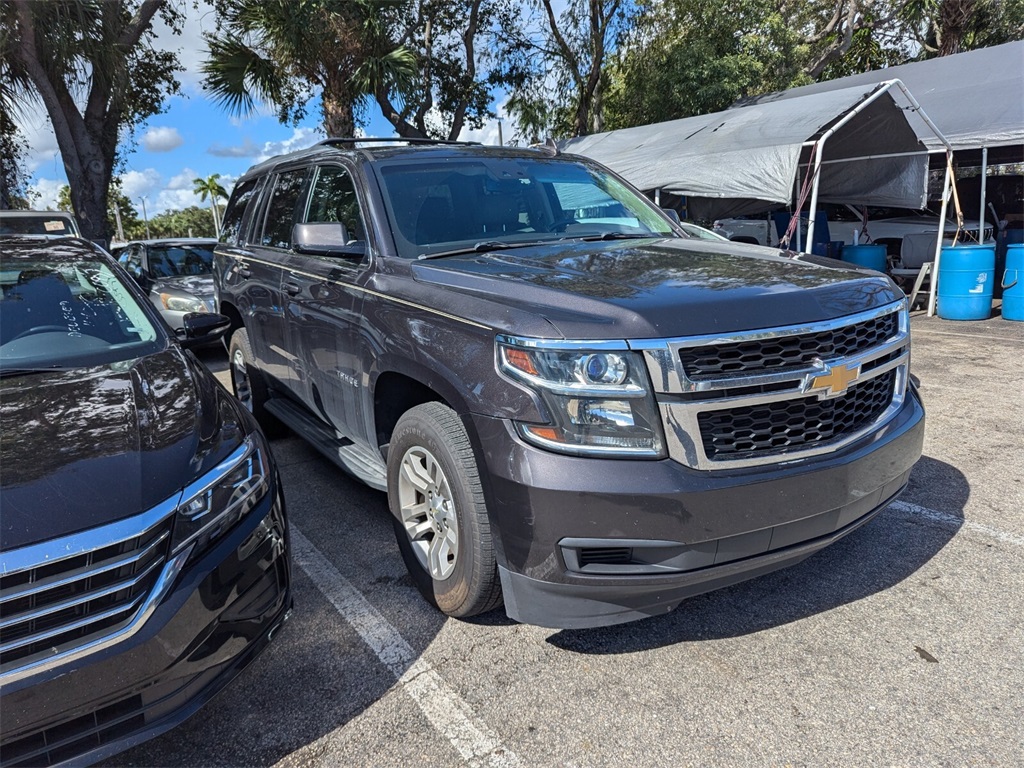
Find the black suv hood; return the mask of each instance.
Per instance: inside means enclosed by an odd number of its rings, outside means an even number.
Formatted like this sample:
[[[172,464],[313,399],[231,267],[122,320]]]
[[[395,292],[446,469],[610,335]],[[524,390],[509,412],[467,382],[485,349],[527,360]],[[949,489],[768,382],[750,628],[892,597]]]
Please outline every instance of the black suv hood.
[[[419,262],[412,267],[416,279],[503,304],[505,317],[518,308],[544,317],[567,338],[657,338],[736,331],[825,320],[883,305],[902,298],[902,294],[885,276],[828,259],[739,244],[697,240],[652,238],[639,240],[600,242],[567,241],[557,244]],[[449,306],[463,316],[526,335],[512,315],[510,327],[499,319],[503,313],[488,311],[471,300],[463,307]]]
[[[173,344],[164,351],[124,364],[11,376],[0,381],[0,550],[6,551],[135,515],[167,499],[222,460],[242,441],[246,427],[243,415],[199,361]]]

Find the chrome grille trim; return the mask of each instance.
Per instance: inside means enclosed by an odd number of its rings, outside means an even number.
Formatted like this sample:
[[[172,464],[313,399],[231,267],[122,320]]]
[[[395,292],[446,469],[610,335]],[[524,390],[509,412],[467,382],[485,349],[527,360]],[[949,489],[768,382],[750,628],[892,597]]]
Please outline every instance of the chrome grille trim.
[[[106,525],[0,554],[0,575],[6,579],[23,574],[32,579],[38,569],[59,570],[61,563],[67,562],[69,570],[48,575],[36,581],[13,585],[0,592],[0,609],[3,613],[0,629],[5,636],[0,643],[0,654],[15,652],[15,658],[0,662],[0,685],[6,685],[41,670],[109,645],[138,630],[148,617],[184,565],[185,559],[179,556],[168,560],[172,519],[180,500],[180,492],[145,513]],[[140,539],[138,548],[77,567],[72,561],[134,540]],[[91,580],[122,568],[133,568],[146,558],[152,558],[138,573],[126,574],[117,583],[94,587]],[[29,634],[8,639],[14,627],[54,616],[62,612],[71,613],[53,626],[29,629]],[[75,615],[76,610],[95,600],[113,599],[119,593],[126,593],[121,600],[109,606],[100,605],[84,616]],[[17,651],[52,638],[55,645],[36,652]],[[28,600],[31,604],[18,610],[12,608],[16,600]],[[56,596],[77,585],[82,587],[77,594]],[[139,594],[131,594],[132,589],[143,589]],[[90,633],[87,629],[93,625],[98,629]]]
[[[657,397],[670,458],[694,469],[732,469],[792,461],[831,453],[864,437],[894,417],[903,405],[909,378],[910,342],[909,318],[905,299],[876,309],[823,322],[735,333],[655,340],[638,340],[630,343],[631,348],[643,352]],[[822,400],[835,395],[813,388],[814,381],[833,367],[843,365],[858,369],[857,384],[896,370],[892,402],[875,421],[856,431],[832,440],[805,444],[789,449],[776,449],[762,455],[739,458],[709,458],[704,448],[698,417],[703,412],[801,399],[816,395]],[[801,365],[765,373],[746,373],[694,381],[686,376],[680,354],[682,348],[776,339],[780,337],[821,333],[872,320],[898,312],[897,333],[880,344],[854,355],[825,358],[813,365]],[[772,387],[771,392],[749,392],[750,388]]]

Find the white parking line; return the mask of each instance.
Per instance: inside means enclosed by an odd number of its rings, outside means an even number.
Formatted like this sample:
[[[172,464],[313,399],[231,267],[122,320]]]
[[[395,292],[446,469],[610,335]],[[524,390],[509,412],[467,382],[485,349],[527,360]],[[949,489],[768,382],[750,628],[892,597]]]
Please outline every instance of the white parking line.
[[[900,513],[924,518],[946,527],[963,528],[997,540],[1001,542],[1015,545],[1024,548],[1024,537],[1010,532],[982,524],[965,520],[961,517],[952,514],[934,510],[911,503],[897,500],[889,505],[889,508]]]
[[[341,615],[358,633],[419,707],[430,722],[451,744],[470,766],[518,766],[518,758],[502,746],[499,737],[479,718],[459,695],[427,662],[420,658],[399,633],[308,539],[292,525],[290,532],[294,559]]]

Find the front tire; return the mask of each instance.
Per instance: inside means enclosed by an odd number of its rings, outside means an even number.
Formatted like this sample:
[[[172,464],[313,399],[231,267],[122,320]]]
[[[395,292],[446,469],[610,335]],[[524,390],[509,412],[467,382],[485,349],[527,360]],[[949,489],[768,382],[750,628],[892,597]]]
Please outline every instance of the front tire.
[[[455,412],[441,403],[431,402],[411,408],[398,421],[388,449],[388,496],[397,540],[404,561],[416,585],[426,599],[449,616],[464,618],[487,612],[501,605],[502,599],[491,532],[477,466],[466,430]]]
[[[251,412],[267,437],[280,436],[284,431],[284,426],[279,420],[266,410],[265,405],[269,397],[269,391],[261,370],[256,365],[246,330],[244,327],[235,331],[230,340],[228,351],[233,393],[246,409]]]

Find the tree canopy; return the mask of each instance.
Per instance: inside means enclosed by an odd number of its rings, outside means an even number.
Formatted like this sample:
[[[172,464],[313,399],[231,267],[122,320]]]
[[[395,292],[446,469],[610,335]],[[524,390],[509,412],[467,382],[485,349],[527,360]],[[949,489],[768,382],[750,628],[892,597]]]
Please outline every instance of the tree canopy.
[[[178,4],[169,0],[51,0],[47,2],[8,0],[0,6],[0,58],[4,63],[3,85],[0,89],[0,110],[12,114],[20,100],[41,102],[51,119],[81,228],[85,237],[108,240],[111,232],[106,213],[107,194],[116,161],[126,150],[133,129],[163,108],[165,98],[180,87],[175,77],[180,65],[174,53],[153,48],[152,20],[159,12],[170,26],[179,28],[183,17]]]

